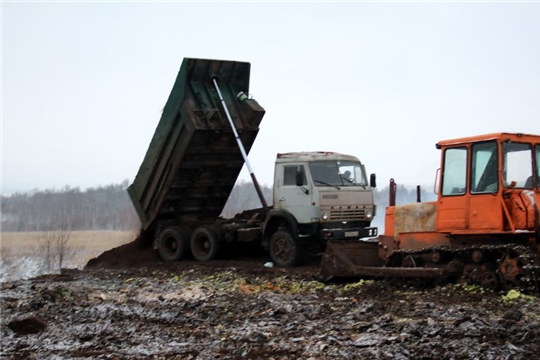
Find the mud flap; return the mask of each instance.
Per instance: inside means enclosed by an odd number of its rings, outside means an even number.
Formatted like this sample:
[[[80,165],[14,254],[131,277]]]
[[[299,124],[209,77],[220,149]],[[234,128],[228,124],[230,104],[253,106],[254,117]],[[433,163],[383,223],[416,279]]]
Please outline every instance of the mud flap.
[[[384,262],[379,256],[378,249],[379,241],[339,240],[330,240],[327,244],[325,252],[322,257],[319,278],[323,281],[328,281],[334,278],[359,277],[366,274],[358,272],[364,267],[373,267],[378,268],[383,266]]]

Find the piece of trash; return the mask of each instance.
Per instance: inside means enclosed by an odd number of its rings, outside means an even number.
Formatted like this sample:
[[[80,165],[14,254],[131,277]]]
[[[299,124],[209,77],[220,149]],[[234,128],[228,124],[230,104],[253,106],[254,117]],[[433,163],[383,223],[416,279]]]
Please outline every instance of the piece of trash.
[[[264,264],[264,267],[271,268],[275,267],[274,266],[274,263],[272,262],[268,262]]]

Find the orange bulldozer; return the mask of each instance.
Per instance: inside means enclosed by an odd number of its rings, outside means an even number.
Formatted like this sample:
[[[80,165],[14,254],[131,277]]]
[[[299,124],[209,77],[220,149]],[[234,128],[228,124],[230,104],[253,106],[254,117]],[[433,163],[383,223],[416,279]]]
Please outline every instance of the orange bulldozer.
[[[495,133],[437,142],[436,147],[441,150],[441,162],[437,174],[435,186],[438,200],[431,202],[420,202],[403,205],[395,205],[395,182],[390,180],[390,206],[386,208],[384,234],[374,239],[351,241],[329,241],[321,263],[320,276],[325,281],[333,278],[386,277],[417,279],[429,279],[439,283],[460,281],[476,284],[497,290],[515,288],[537,292],[539,287],[540,265],[540,135],[516,133]]]

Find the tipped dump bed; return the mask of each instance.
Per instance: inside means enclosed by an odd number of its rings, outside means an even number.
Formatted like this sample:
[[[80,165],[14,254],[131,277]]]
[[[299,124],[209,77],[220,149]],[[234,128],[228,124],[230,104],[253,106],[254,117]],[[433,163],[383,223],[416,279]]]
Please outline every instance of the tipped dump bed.
[[[237,96],[239,92],[249,93],[250,64],[245,62],[228,61],[184,58],[176,80],[144,159],[132,185],[127,189],[145,230],[157,220],[177,219],[186,224],[195,225],[216,219],[222,211],[244,163],[241,153],[212,79],[216,79],[224,100],[247,153],[251,149],[259,130],[259,126],[265,111],[254,99],[239,100]]]

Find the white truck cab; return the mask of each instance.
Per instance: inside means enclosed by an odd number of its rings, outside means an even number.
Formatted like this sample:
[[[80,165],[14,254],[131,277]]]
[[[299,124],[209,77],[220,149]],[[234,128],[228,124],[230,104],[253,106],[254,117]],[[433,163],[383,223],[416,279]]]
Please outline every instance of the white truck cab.
[[[296,264],[307,245],[324,244],[326,240],[337,239],[357,239],[377,236],[377,228],[370,226],[376,211],[372,189],[376,186],[374,173],[368,182],[364,166],[355,156],[331,152],[296,152],[278,154],[275,163],[273,206],[268,215],[265,226],[265,234],[272,234],[267,237],[270,254],[274,262],[281,266],[290,266]]]

